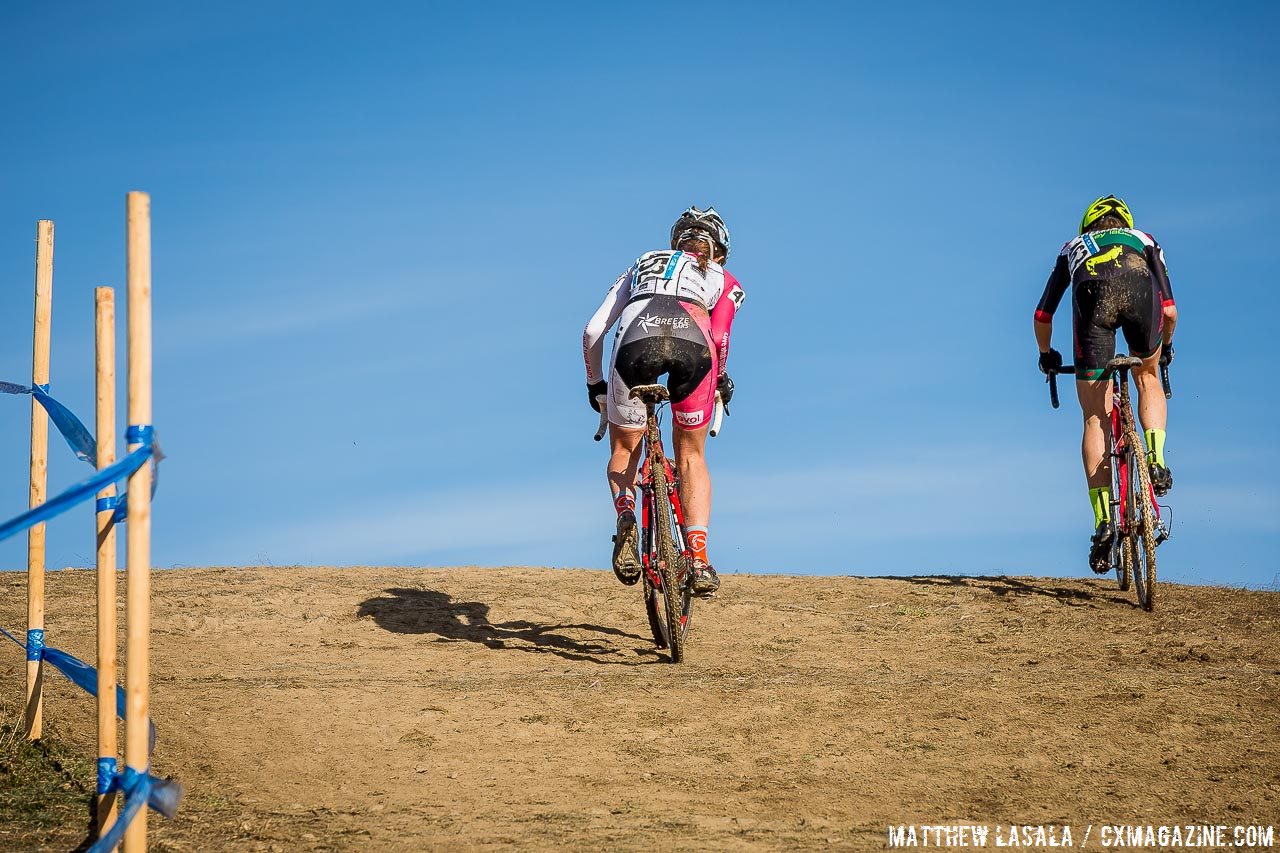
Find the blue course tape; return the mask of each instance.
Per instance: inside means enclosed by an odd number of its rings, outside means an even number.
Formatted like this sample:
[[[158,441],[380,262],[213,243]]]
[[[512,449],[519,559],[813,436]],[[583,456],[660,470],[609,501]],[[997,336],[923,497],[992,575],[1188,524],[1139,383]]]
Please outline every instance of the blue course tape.
[[[124,805],[118,814],[116,822],[90,847],[88,853],[108,853],[119,846],[129,825],[148,798],[153,780],[149,773],[140,773],[132,768],[126,766],[124,773],[119,776],[119,789],[123,795]]]
[[[106,795],[116,788],[117,762],[115,756],[110,757],[98,757],[97,762],[97,776],[95,792],[99,795]]]
[[[27,631],[26,657],[28,661],[41,661],[44,650],[44,630],[33,628]]]
[[[39,402],[77,457],[91,465],[96,464],[96,440],[80,419],[65,406],[49,395],[49,384],[26,386],[8,382],[0,382],[0,393],[16,395],[30,394]]]
[[[32,658],[33,643],[24,645],[22,641],[1,627],[0,633],[27,649],[27,660],[42,660],[66,676],[69,681],[91,695],[97,695],[97,670],[72,654],[45,645],[45,632],[38,628],[27,631],[27,638],[38,634],[38,655]],[[124,687],[115,684],[115,715],[124,721]],[[156,749],[156,725],[147,719],[147,755]],[[165,797],[180,797],[180,784],[176,795],[171,787],[178,784],[171,781],[165,781],[156,792],[166,792]],[[165,808],[156,807],[156,811],[160,811],[171,817],[164,809],[170,806],[169,800],[165,800]],[[177,810],[177,803],[173,802],[172,807]]]
[[[68,679],[91,695],[97,696],[97,672],[95,668],[73,656],[56,648],[45,647],[43,651],[43,659],[63,673]],[[126,693],[123,687],[116,685],[116,713],[122,720],[125,716]],[[27,655],[30,659],[30,649]]]
[[[1,626],[0,633],[27,650],[27,660],[44,660],[64,674],[67,678],[92,696],[97,696],[97,672],[95,668],[73,656],[56,648],[45,646],[42,629],[33,629],[27,633],[29,637],[38,633],[39,653],[33,657],[32,644],[26,644]],[[125,719],[126,711],[126,692],[122,686],[116,684],[116,714],[121,719]],[[154,724],[149,722],[149,751],[154,748],[156,736]]]
[[[115,510],[120,502],[118,496],[105,496],[97,499],[95,505],[95,512],[101,512]]]
[[[147,771],[139,771],[126,765],[123,772],[115,774],[109,784],[111,789],[121,791],[125,803],[115,822],[89,849],[87,853],[107,853],[119,845],[129,825],[137,815],[144,803],[168,819],[175,817],[183,794],[182,786],[174,780],[158,779]]]
[[[100,471],[40,505],[0,525],[0,541],[56,516],[82,501],[94,495],[105,486],[127,477],[143,465],[153,454],[153,444],[144,444],[111,466]]]
[[[97,792],[121,791],[125,802],[114,825],[89,848],[89,853],[108,853],[120,845],[127,828],[145,803],[169,819],[176,814],[182,795],[182,786],[175,781],[157,779],[148,772],[126,767],[123,773],[115,773],[115,759],[99,758]],[[38,506],[0,525],[0,541],[54,517],[93,495],[107,485],[127,477],[152,460],[163,458],[154,442],[154,429],[149,425],[129,426],[126,436],[129,443],[141,445],[122,459]],[[0,633],[25,649],[27,660],[46,661],[91,695],[97,696],[97,672],[95,668],[58,649],[45,646],[43,629],[29,629],[26,644],[0,626]],[[39,400],[78,456],[91,464],[96,456],[96,442],[74,415],[47,395],[47,385],[33,388],[0,381],[0,393],[16,394],[31,393]],[[127,494],[106,505],[98,500],[99,512],[114,508],[113,521],[123,521],[127,513]],[[123,687],[116,685],[116,714],[123,719],[126,713],[126,694]],[[149,721],[148,755],[155,749],[155,726]]]

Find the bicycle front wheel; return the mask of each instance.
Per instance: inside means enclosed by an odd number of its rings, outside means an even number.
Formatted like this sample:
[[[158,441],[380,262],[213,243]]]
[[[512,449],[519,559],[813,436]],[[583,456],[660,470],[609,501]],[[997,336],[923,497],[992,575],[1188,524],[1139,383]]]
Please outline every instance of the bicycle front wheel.
[[[1131,583],[1133,560],[1129,545],[1133,537],[1120,533],[1117,538],[1115,567],[1119,590],[1126,591],[1130,590]]]
[[[643,589],[646,612],[656,648],[661,649],[667,649],[669,644],[665,607],[665,594],[661,586],[661,580],[656,586],[650,577],[647,569],[643,576]]]

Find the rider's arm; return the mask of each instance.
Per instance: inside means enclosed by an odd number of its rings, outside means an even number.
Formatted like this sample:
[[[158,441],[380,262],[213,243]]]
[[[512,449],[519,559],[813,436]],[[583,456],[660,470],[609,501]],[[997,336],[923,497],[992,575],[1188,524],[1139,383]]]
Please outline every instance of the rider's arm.
[[[587,375],[588,384],[599,382],[604,379],[602,366],[605,334],[618,319],[629,298],[633,278],[634,266],[615,281],[602,302],[585,327],[583,337],[583,352]]]
[[[1163,342],[1166,346],[1171,343],[1175,326],[1177,322],[1177,310],[1168,276],[1163,250],[1150,234],[1146,234],[1151,241],[1151,245],[1145,248],[1145,253],[1152,276],[1158,286],[1161,300],[1164,320],[1162,335]]]
[[[738,281],[726,269],[725,274],[725,287],[710,314],[712,340],[716,348],[718,363],[717,376],[723,376],[726,370],[731,328],[736,312],[745,298],[745,293]]]
[[[1070,282],[1070,275],[1066,253],[1060,253],[1047,282],[1043,293],[1035,311],[1034,331],[1039,351],[1043,353],[1050,351],[1052,334],[1052,318]]]
[[[1171,302],[1167,302],[1163,308],[1164,323],[1162,333],[1162,343],[1166,346],[1171,345],[1175,327],[1176,327],[1178,316],[1176,305]]]

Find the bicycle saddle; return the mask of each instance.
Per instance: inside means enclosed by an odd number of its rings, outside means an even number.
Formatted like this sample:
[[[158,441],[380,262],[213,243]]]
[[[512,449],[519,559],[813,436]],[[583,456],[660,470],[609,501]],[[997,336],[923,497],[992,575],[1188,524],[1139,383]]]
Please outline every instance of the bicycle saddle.
[[[631,399],[638,399],[648,404],[656,404],[668,400],[670,395],[668,390],[664,385],[658,384],[652,384],[648,385],[641,385],[633,387],[630,392]]]
[[[1106,370],[1111,371],[1122,369],[1133,369],[1143,365],[1143,359],[1131,356],[1119,356],[1110,360],[1106,366]]]

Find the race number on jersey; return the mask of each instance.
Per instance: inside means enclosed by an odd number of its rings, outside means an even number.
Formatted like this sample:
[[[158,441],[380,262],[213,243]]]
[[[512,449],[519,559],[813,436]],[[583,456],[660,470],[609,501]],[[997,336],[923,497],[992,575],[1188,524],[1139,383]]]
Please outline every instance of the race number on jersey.
[[[725,287],[725,272],[721,266],[709,261],[705,272],[699,269],[697,256],[679,251],[654,251],[641,256],[631,270],[632,279],[631,298],[648,295],[668,295],[696,301],[709,311],[719,299]]]

